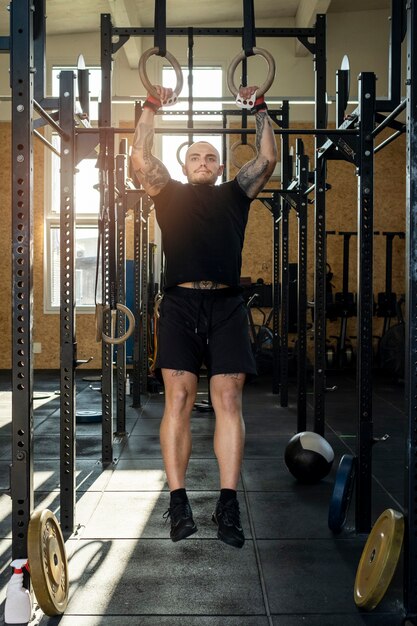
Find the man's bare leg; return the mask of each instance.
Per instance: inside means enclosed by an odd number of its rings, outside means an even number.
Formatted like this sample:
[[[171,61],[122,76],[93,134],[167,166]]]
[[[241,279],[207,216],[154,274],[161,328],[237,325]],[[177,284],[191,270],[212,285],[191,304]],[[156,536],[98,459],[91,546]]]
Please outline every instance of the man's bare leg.
[[[170,492],[170,507],[168,513],[171,520],[171,531],[170,536],[173,541],[178,541],[196,532],[197,528],[192,517],[192,513],[185,490],[185,479],[192,446],[190,420],[191,414],[197,391],[197,376],[189,372],[179,370],[161,369],[165,388],[165,408],[160,428],[160,439],[162,454]]]
[[[211,378],[210,385],[211,399],[216,415],[216,423],[214,437],[214,449],[219,464],[220,482],[221,491],[212,520],[218,525],[218,538],[229,545],[240,548],[244,545],[245,538],[240,521],[240,513],[236,493],[243,456],[245,435],[245,428],[242,413],[242,394],[245,377],[242,373],[217,375]]]
[[[245,435],[245,427],[242,414],[242,394],[245,377],[243,373],[215,375],[211,378],[210,385],[211,400],[216,414],[216,423],[214,437],[214,449],[219,466],[221,488],[236,490],[238,482],[243,455]]]

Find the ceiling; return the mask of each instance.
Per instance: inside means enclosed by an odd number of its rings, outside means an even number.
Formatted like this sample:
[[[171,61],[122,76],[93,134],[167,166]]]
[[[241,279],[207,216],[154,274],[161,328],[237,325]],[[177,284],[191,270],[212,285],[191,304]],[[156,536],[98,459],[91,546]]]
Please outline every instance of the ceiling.
[[[114,26],[123,26],[152,27],[154,23],[154,14],[155,0],[46,0],[47,34],[71,34],[97,31],[100,27],[100,13],[111,13]],[[263,25],[278,26],[281,18],[294,18],[298,27],[311,26],[316,13],[360,11],[389,8],[392,0],[254,0],[255,22]],[[167,0],[166,5],[166,20],[167,26],[177,27],[222,25],[239,26],[243,24],[243,0]],[[20,2],[24,0],[0,0],[0,35],[9,35],[9,15],[6,9],[11,2]]]

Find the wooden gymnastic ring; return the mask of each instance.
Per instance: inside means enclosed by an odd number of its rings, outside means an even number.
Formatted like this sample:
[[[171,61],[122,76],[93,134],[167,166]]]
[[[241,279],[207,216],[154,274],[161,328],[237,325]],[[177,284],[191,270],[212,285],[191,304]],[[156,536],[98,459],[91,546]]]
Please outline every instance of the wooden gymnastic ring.
[[[129,325],[128,329],[124,335],[120,337],[109,336],[102,332],[101,337],[104,342],[110,344],[114,345],[118,345],[124,343],[132,334],[134,330],[135,326],[135,320],[133,314],[128,307],[120,303],[116,303],[116,309],[111,309],[112,319],[113,317],[111,325],[113,329],[113,320],[115,319],[115,315],[116,311],[120,311],[124,313],[127,317],[129,321]],[[110,310],[110,305],[102,305],[102,316]]]
[[[235,152],[237,148],[241,145],[246,145],[250,147],[252,150],[255,156],[256,156],[257,152],[255,147],[253,144],[249,143],[245,144],[241,141],[235,141],[230,148],[230,159],[233,166],[240,169],[242,166],[237,163],[235,157]]]
[[[259,98],[267,92],[271,86],[275,76],[275,61],[271,54],[266,49],[254,47],[253,50],[254,54],[262,56],[268,62],[268,72],[267,77],[264,83],[257,91],[257,97]],[[227,83],[229,90],[236,99],[239,91],[234,82],[234,75],[238,64],[247,57],[243,49],[231,62],[227,72]]]
[[[181,149],[185,146],[189,146],[193,144],[188,141],[181,143],[177,149],[176,156],[178,162],[182,167],[186,164],[185,163],[181,161],[180,155]]]
[[[149,81],[146,71],[146,64],[149,58],[154,55],[158,55],[159,51],[159,47],[154,47],[145,51],[140,58],[138,68],[141,81],[148,93],[156,99],[160,100],[160,96],[154,86]],[[181,67],[175,57],[170,53],[167,50],[164,57],[168,60],[175,72],[176,76],[176,86],[172,97],[167,102],[161,103],[167,106],[175,104],[182,89],[183,85],[183,77]]]

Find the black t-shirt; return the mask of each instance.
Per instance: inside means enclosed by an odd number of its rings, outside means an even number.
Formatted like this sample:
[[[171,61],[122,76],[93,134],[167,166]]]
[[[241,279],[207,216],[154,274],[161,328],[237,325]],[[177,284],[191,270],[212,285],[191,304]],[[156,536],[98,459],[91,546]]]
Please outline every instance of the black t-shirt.
[[[242,250],[249,209],[251,201],[240,187],[236,179],[216,186],[184,184],[171,179],[159,194],[153,198],[158,223],[161,229],[163,248],[166,260],[165,289],[184,282],[209,280],[235,287],[239,286],[242,257]]]

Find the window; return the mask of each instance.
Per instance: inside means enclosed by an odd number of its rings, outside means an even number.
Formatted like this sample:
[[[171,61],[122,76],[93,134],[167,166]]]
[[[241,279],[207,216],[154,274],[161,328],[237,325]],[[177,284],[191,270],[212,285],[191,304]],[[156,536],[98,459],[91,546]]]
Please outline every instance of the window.
[[[98,121],[98,100],[101,94],[101,69],[98,67],[88,67],[89,74],[89,78],[90,106],[90,120],[94,121]],[[74,66],[61,66],[52,68],[52,93],[53,97],[58,97],[60,88],[59,77],[61,70],[73,70],[76,74],[77,68]],[[76,79],[75,81],[75,87],[76,97],[78,97],[78,84]]]
[[[76,226],[75,239],[75,271],[76,307],[95,307],[95,300],[96,261],[97,255],[97,227],[94,228],[86,226]],[[59,225],[51,224],[49,230],[48,255],[50,259],[48,283],[51,287],[50,292],[50,303],[52,308],[60,308],[60,234]]]
[[[96,165],[96,158],[87,158],[76,165],[75,186],[75,207],[76,217],[75,240],[75,276],[76,304],[78,311],[91,312],[95,304],[95,289],[96,273],[99,205],[100,198],[97,188],[100,173]],[[45,305],[45,311],[58,312],[60,307],[60,234],[59,227],[60,205],[60,158],[52,152],[48,152],[46,162],[50,167],[51,176],[49,180],[46,196],[46,222]],[[97,68],[89,68],[89,90],[92,97],[99,97],[101,90],[101,70]],[[76,71],[76,67],[55,67],[52,71],[52,96],[59,96],[59,74],[64,68]],[[98,116],[98,105],[96,100],[90,103],[90,118],[95,121]],[[60,137],[56,134],[52,134],[51,142],[60,152]],[[99,270],[98,277],[100,282],[101,274]],[[97,292],[101,293],[100,283]]]
[[[221,109],[222,88],[223,74],[221,67],[204,66],[193,68],[193,81],[192,85],[193,101],[193,109],[196,111],[215,111]],[[168,87],[175,88],[176,83],[175,72],[171,67],[164,67],[162,71],[162,84]],[[189,72],[187,67],[182,67],[183,79],[183,87],[180,96],[181,99],[189,97],[189,87],[188,82]],[[218,123],[222,119],[221,115],[210,114],[206,115],[194,115],[193,122],[209,121]],[[185,100],[181,100],[176,104],[166,109],[167,112],[172,111],[187,111],[189,103]],[[185,121],[187,116],[179,117],[174,114],[174,119]],[[172,121],[168,115],[161,118],[165,121]],[[207,100],[199,100],[202,98],[207,98]]]
[[[206,66],[193,68],[193,98],[199,99],[193,103],[194,110],[209,111],[215,111],[221,109],[223,74],[221,67]],[[186,182],[179,160],[183,163],[188,142],[188,135],[169,134],[162,134],[161,147],[162,159],[173,179]],[[221,115],[202,115],[194,115],[193,141],[210,141],[222,155],[222,136],[215,133],[222,118]],[[172,123],[177,128],[182,126],[186,129],[187,115],[174,115],[172,116],[162,116],[161,123],[165,124]],[[162,84],[166,86],[175,87],[175,71],[170,67],[164,67],[162,71]],[[188,85],[188,68],[183,66],[184,85],[180,97],[188,97],[189,92]],[[204,127],[213,127],[213,135],[198,135],[198,128],[204,121]],[[187,111],[187,101],[181,101],[168,109],[174,111]],[[208,101],[202,100],[206,97]]]

